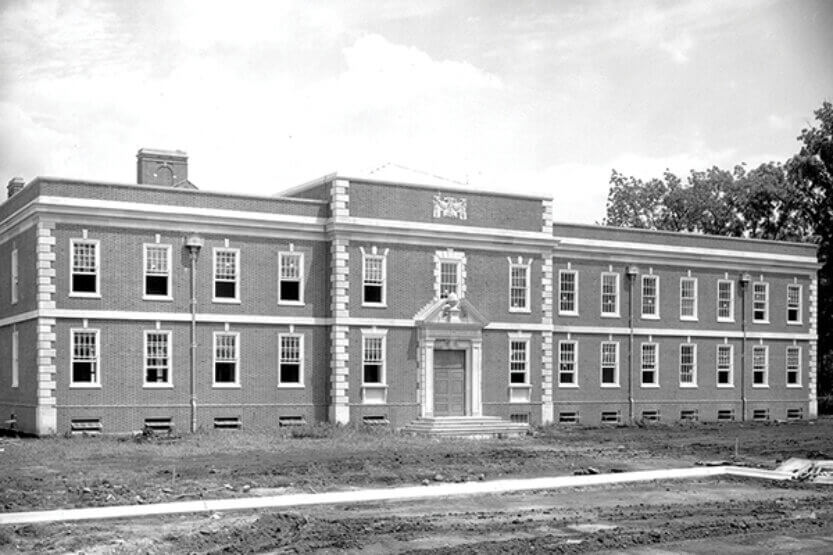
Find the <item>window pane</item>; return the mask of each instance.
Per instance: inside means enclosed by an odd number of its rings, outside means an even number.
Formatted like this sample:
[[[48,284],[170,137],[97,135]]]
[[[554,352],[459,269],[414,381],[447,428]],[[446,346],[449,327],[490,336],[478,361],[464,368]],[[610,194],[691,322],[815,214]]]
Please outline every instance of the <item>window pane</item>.
[[[237,251],[227,251],[217,250],[215,259],[216,263],[215,268],[215,277],[219,280],[236,280],[237,270]]]
[[[455,262],[442,262],[440,266],[440,287],[441,297],[446,297],[453,292],[459,296],[458,283],[459,264]]]
[[[559,306],[559,310],[563,312],[575,312],[576,310],[575,300],[576,284],[576,273],[571,271],[560,272],[560,283]]]

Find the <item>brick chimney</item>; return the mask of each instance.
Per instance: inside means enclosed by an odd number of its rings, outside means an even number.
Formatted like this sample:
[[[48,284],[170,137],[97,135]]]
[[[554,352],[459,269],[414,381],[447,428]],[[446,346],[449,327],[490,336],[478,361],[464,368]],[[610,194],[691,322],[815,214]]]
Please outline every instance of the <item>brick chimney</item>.
[[[137,184],[154,185],[169,187],[192,187],[188,181],[188,157],[185,152],[178,150],[173,151],[143,148],[137,152]]]
[[[25,187],[25,180],[21,177],[13,177],[8,183],[7,187],[8,195],[9,199]]]

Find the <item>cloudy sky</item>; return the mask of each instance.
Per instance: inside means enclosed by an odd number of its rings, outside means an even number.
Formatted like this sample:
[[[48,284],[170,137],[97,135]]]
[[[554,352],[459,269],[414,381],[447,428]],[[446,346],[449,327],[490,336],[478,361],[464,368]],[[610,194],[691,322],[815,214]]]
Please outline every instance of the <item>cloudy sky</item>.
[[[361,2],[49,1],[4,0],[0,5],[0,177],[50,175],[122,182],[135,181],[135,154],[139,147],[182,149],[190,155],[190,178],[202,189],[269,194],[334,171],[356,174],[389,162],[483,188],[553,195],[557,219],[590,223],[602,219],[611,168],[647,179],[669,168],[676,171],[785,159],[797,150],[796,136],[825,98],[833,99],[833,1],[636,2],[460,1]]]

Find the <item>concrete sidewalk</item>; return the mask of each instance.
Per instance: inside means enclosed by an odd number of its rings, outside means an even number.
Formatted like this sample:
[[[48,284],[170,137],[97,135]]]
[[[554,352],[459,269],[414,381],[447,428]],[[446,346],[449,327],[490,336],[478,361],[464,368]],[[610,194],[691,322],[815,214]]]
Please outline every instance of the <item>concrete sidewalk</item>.
[[[718,466],[627,472],[621,473],[455,483],[382,489],[371,489],[305,494],[294,494],[277,496],[188,501],[140,505],[131,505],[9,513],[0,513],[0,524],[23,524],[138,517],[175,514],[260,509],[286,509],[314,505],[348,504],[370,502],[408,500],[540,490],[661,480],[706,478],[726,475],[778,480],[788,480],[792,477],[788,473],[732,466]]]

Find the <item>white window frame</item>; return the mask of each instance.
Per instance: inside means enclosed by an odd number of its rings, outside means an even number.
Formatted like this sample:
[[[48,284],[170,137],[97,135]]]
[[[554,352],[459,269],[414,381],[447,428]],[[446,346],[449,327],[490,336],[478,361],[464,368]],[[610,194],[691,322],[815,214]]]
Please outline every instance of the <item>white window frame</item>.
[[[562,316],[579,316],[579,273],[577,270],[569,269],[560,269],[559,272],[558,295],[558,314]],[[573,274],[573,288],[572,293],[574,310],[563,310],[561,306],[562,285],[564,282],[562,277],[567,274]]]
[[[557,386],[560,388],[579,388],[578,375],[578,360],[579,362],[578,351],[579,350],[578,341],[572,340],[563,340],[558,342],[558,378]],[[562,371],[560,366],[564,363],[562,356],[564,352],[563,347],[565,345],[572,345],[573,349],[572,372],[573,378],[572,382],[562,382],[561,377]]]
[[[507,378],[509,393],[509,403],[529,403],[531,399],[531,334],[516,332],[508,334],[508,353]],[[511,377],[513,373],[518,373],[518,370],[513,370],[512,347],[513,343],[519,343],[524,345],[524,383],[512,382]]]
[[[620,274],[616,272],[602,272],[600,279],[600,315],[604,318],[616,318],[620,317],[620,299],[621,295],[620,278]],[[615,293],[615,312],[605,312],[604,307],[604,287],[605,277],[614,277]]]
[[[302,251],[292,250],[280,251],[278,254],[278,292],[278,304],[286,306],[304,306],[305,302],[304,296],[306,272],[305,271],[305,257]],[[283,275],[283,270],[284,256],[289,256],[297,258],[299,275],[297,279],[299,286],[299,300],[285,300],[281,299],[281,284],[284,280]],[[295,279],[287,280],[285,281],[296,281]]]
[[[786,307],[786,311],[785,316],[787,325],[802,325],[803,321],[803,285],[793,283],[787,284]],[[790,306],[789,297],[790,288],[794,288],[798,290],[798,304],[797,308],[798,320],[790,320],[789,317]]]
[[[715,363],[716,367],[715,382],[717,388],[734,388],[734,345],[723,343],[725,344],[717,344],[715,352],[716,356]],[[722,370],[720,366],[720,353],[721,349],[728,349],[729,353],[729,363],[728,368],[723,370],[728,371],[729,378],[727,383],[723,384],[719,382],[719,374]]]
[[[240,333],[228,331],[213,331],[212,354],[212,364],[211,368],[212,382],[212,387],[220,389],[240,388],[241,374],[241,354]],[[217,348],[217,338],[222,335],[234,337],[235,355],[234,359],[232,359],[235,364],[235,382],[216,382]],[[228,362],[231,360],[224,360],[221,362]]]
[[[642,319],[659,320],[660,318],[660,280],[659,275],[653,274],[645,274],[641,276],[640,287],[640,311]],[[654,299],[655,313],[645,313],[645,284],[647,280],[655,280],[655,290]]]
[[[101,285],[100,281],[101,275],[101,261],[100,263],[101,254],[100,241],[96,239],[72,238],[70,240],[69,267],[69,297],[96,298],[101,298]],[[74,259],[75,247],[79,244],[90,244],[95,245],[95,266],[96,288],[96,292],[77,292],[73,291]]]
[[[621,375],[620,370],[621,363],[620,358],[620,350],[619,341],[601,341],[600,346],[599,370],[600,386],[602,388],[619,388]],[[613,383],[606,383],[603,381],[604,373],[604,347],[608,345],[612,345],[616,348],[614,349],[615,357],[615,362],[614,373],[615,379]]]
[[[239,248],[219,247],[214,247],[212,251],[212,302],[217,303],[228,303],[239,304],[241,301],[240,281],[241,283],[241,256]],[[217,257],[220,252],[225,253],[235,253],[235,297],[216,297],[217,269]],[[231,281],[224,278],[222,281]]]
[[[101,351],[100,330],[88,328],[72,328],[70,331],[70,340],[69,344],[70,352],[70,366],[69,370],[70,388],[84,389],[87,388],[101,388]],[[75,337],[77,333],[92,333],[95,338],[95,357],[93,360],[95,364],[95,380],[90,382],[75,382],[73,376],[73,366],[76,360],[74,347],[75,345]]]
[[[434,272],[435,274],[435,299],[443,298],[442,283],[442,267],[443,263],[454,264],[458,267],[456,272],[457,280],[457,295],[459,299],[465,297],[466,289],[466,257],[464,252],[449,249],[441,251],[436,251],[434,256],[435,264]]]
[[[375,245],[370,252],[366,252],[364,248],[360,247],[362,255],[362,289],[361,294],[363,307],[378,308],[387,308],[387,256],[390,249],[385,249],[380,253]],[[381,284],[374,281],[368,281],[367,270],[368,266],[367,264],[368,260],[381,260]],[[365,295],[365,286],[381,286],[381,302],[371,302],[366,300]]]
[[[640,354],[639,383],[642,388],[660,388],[659,375],[659,356],[660,358],[659,344],[655,342],[642,342],[640,345]],[[644,382],[645,360],[645,346],[652,347],[654,352],[654,367],[653,365],[654,378],[654,382]]]
[[[12,333],[11,356],[11,388],[19,388],[19,330],[14,329]]]
[[[801,346],[795,345],[787,345],[785,351],[785,382],[787,388],[802,388],[802,369],[803,365],[802,362],[803,350]],[[797,350],[797,365],[794,370],[796,372],[797,380],[795,383],[789,383],[789,376],[790,371],[789,360],[789,354],[790,350]]]
[[[278,377],[277,375],[278,388],[285,389],[303,389],[305,386],[305,362],[304,339],[304,334],[300,333],[288,332],[278,334]],[[293,364],[297,362],[299,366],[299,380],[296,382],[283,382],[281,379],[281,366],[285,363]],[[284,359],[283,346],[283,342],[285,338],[293,338],[298,339],[298,360]]]
[[[751,287],[752,293],[752,319],[753,323],[770,324],[769,311],[770,300],[769,289],[769,282],[757,281],[759,282],[753,282]],[[756,307],[755,290],[756,286],[761,286],[762,285],[765,296],[764,303],[764,319],[755,318]]]
[[[173,388],[172,371],[173,367],[172,360],[172,333],[168,330],[144,330],[143,337],[143,387],[152,389],[165,388]],[[147,382],[148,358],[148,336],[152,334],[167,336],[167,351],[166,355],[167,361],[167,381],[163,382]]]
[[[686,343],[681,343],[679,349],[679,387],[684,388],[698,388],[698,374],[697,351],[697,345],[693,343],[688,342]],[[688,347],[691,347],[691,354],[692,358],[691,365],[692,366],[691,370],[692,378],[691,382],[683,382],[683,350]]]
[[[733,280],[723,279],[718,279],[716,287],[716,318],[717,322],[733,323],[735,320],[735,283]],[[721,301],[720,296],[720,286],[725,283],[729,285],[729,291],[730,295],[729,302],[729,317],[722,317],[720,314],[720,305]]]
[[[16,304],[19,300],[19,262],[18,249],[14,247],[11,252],[11,265],[10,280],[11,304]]]
[[[769,345],[754,345],[752,349],[752,388],[769,388]],[[755,374],[756,370],[755,363],[755,354],[756,350],[763,350],[764,356],[763,376],[764,378],[763,383],[757,384],[755,382]]]
[[[387,329],[361,329],[361,378],[362,404],[386,404],[388,387],[387,382]],[[367,355],[367,339],[381,339],[381,357],[380,382],[365,382],[365,363],[368,362]],[[377,361],[370,361],[374,363]]]
[[[698,280],[696,277],[686,276],[680,277],[680,303],[679,316],[681,321],[698,321],[698,307],[699,303],[698,286]],[[689,281],[693,284],[692,292],[693,290],[693,297],[689,298],[687,297],[683,297],[684,288],[683,283]],[[692,304],[693,314],[687,315],[683,314],[684,302],[687,300],[691,300]]]
[[[143,273],[142,284],[143,300],[154,300],[173,301],[172,292],[172,244],[145,243],[143,246]],[[166,276],[167,280],[167,295],[155,295],[147,293],[147,278],[149,274],[147,265],[149,248],[158,248],[166,250],[167,268]],[[160,273],[155,273],[149,275],[163,275]]]
[[[509,305],[508,310],[514,313],[531,313],[531,270],[532,258],[525,262],[519,255],[515,261],[508,257],[509,266],[508,301]],[[520,269],[523,273],[525,281],[525,285],[523,289],[524,299],[524,307],[512,307],[512,289],[513,291],[512,275],[514,269]]]

